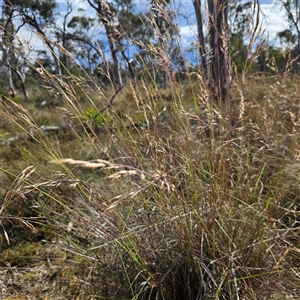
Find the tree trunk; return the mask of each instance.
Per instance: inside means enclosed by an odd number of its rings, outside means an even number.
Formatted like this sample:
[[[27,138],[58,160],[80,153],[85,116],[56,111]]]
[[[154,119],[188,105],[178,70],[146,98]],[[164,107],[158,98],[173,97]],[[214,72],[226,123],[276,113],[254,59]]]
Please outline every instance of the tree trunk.
[[[25,72],[23,72],[17,69],[17,66],[13,66],[8,62],[4,64],[8,67],[8,70],[9,84],[12,95],[12,97],[14,97],[16,93],[14,88],[12,76],[12,70],[14,71],[19,78],[20,79],[22,91],[25,98],[25,100],[27,100],[29,99],[26,87],[25,80],[26,75]]]
[[[11,93],[11,97],[15,97],[16,93],[14,87],[12,76],[12,72],[10,67],[8,65],[8,73],[9,85]]]
[[[68,56],[66,54],[65,50],[67,51],[68,42],[67,41],[67,19],[72,12],[73,10],[72,3],[69,2],[71,1],[66,1],[67,7],[67,11],[64,16],[63,20],[62,33],[61,37],[62,39],[62,47],[64,50],[62,51],[61,52],[61,60],[63,65],[63,69],[61,69],[61,71],[63,75],[67,75],[69,68],[68,62],[69,60]]]
[[[201,0],[194,0],[193,2],[195,10],[197,23],[198,33],[198,40],[199,44],[198,47],[203,70],[203,76],[205,80],[206,83],[208,83],[209,77],[208,72],[207,59],[207,55],[205,46],[205,42],[203,28],[203,13],[201,7]]]
[[[224,102],[227,101],[228,95],[228,82],[229,60],[229,48],[228,25],[228,0],[208,0],[209,18],[209,22],[208,26],[209,34],[210,53],[212,61],[211,66],[211,74],[214,93],[218,101]]]
[[[108,38],[109,45],[112,57],[113,63],[112,74],[112,78],[115,89],[118,90],[123,84],[120,71],[120,64],[118,56],[118,50],[113,41],[112,35],[111,28],[108,24],[104,24],[105,28],[106,34]]]
[[[21,86],[23,94],[25,98],[25,100],[28,100],[29,99],[28,96],[27,90],[25,82],[25,77],[26,77],[25,73],[21,72],[17,70],[15,70],[15,71],[19,78],[21,82]]]
[[[48,39],[46,35],[38,24],[36,20],[27,14],[26,15],[23,11],[22,13],[24,18],[28,24],[34,28],[41,37],[43,41],[48,47],[49,48],[54,61],[55,69],[55,73],[58,75],[62,75],[60,62],[59,61],[58,54],[55,53],[54,48],[52,45],[52,42]]]
[[[120,71],[120,63],[118,55],[118,50],[119,52],[118,45],[116,41],[118,41],[118,37],[115,35],[112,27],[111,20],[113,16],[108,5],[108,4],[103,1],[95,1],[95,3],[94,3],[90,0],[88,0],[88,3],[96,10],[99,15],[101,21],[104,26],[106,35],[107,37],[111,54],[113,63],[112,64],[112,79],[115,90],[118,90],[123,84]]]
[[[204,22],[201,7],[201,0],[193,0],[197,20],[199,47],[199,52],[201,59],[204,77],[215,99],[220,103],[228,101],[229,89],[229,80],[228,76],[229,66],[229,47],[228,24],[228,0],[207,0],[208,8],[208,35],[209,51],[206,51],[203,26],[204,28]]]
[[[151,7],[153,15],[153,20],[155,24],[154,28],[155,28],[157,34],[158,40],[158,47],[163,50],[161,51],[167,55],[168,55],[167,46],[168,44],[171,45],[170,35],[167,31],[167,26],[165,22],[168,17],[169,9],[166,2],[161,1],[151,1]],[[161,78],[162,89],[166,89],[169,85],[169,81],[167,69],[168,69],[169,62],[163,55],[159,55],[158,59],[160,63],[157,70],[157,78]],[[161,15],[160,11],[165,11],[166,17]]]

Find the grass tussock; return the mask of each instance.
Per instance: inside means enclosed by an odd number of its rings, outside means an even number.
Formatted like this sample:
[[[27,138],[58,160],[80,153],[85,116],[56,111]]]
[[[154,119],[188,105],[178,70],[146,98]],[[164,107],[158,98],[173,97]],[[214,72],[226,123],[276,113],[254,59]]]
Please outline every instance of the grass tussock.
[[[18,148],[27,160],[21,163],[36,166],[24,169],[19,175],[5,169],[9,176],[15,175],[15,179],[5,197],[1,212],[5,242],[17,245],[20,238],[15,232],[21,223],[31,230],[42,231],[47,243],[54,244],[69,257],[59,262],[54,258],[48,264],[60,270],[54,272],[59,279],[55,294],[63,293],[66,299],[92,297],[97,294],[107,298],[148,299],[209,299],[214,296],[219,299],[246,298],[275,295],[293,288],[295,294],[299,284],[297,263],[299,259],[298,218],[298,122],[294,116],[295,112],[277,108],[295,108],[297,99],[286,99],[282,93],[283,87],[276,83],[272,85],[276,96],[282,95],[282,106],[268,92],[256,101],[255,94],[262,91],[251,90],[252,95],[241,87],[237,94],[245,94],[243,115],[235,127],[212,104],[209,108],[209,99],[195,98],[200,114],[192,113],[184,107],[180,98],[160,116],[151,101],[145,103],[132,91],[133,96],[144,113],[144,124],[138,124],[127,114],[123,120],[112,114],[111,123],[105,123],[103,131],[95,132],[93,125],[82,121],[84,115],[78,115],[78,111],[70,111],[75,116],[69,128],[74,128],[73,136],[65,142],[70,144],[68,148],[61,136],[49,136],[40,131],[34,120],[24,108],[17,106],[24,114],[20,116],[17,110],[10,120],[29,131],[29,126],[36,129],[35,134],[25,141],[27,150]],[[90,270],[89,276],[77,269],[76,264]],[[12,263],[20,266],[20,261],[11,254]],[[81,291],[84,275],[88,288]],[[28,206],[28,219],[24,215],[24,205]],[[64,267],[68,260],[72,267]],[[62,291],[62,283],[66,284],[66,290]],[[15,210],[17,202],[22,208]],[[75,131],[76,126],[82,126],[80,130]],[[125,122],[121,128],[118,122]]]
[[[0,261],[3,272],[0,278],[5,287],[2,291],[4,299],[21,299],[29,294],[35,299],[282,299],[285,294],[295,298],[299,295],[299,128],[299,84],[297,79],[287,76],[250,76],[243,80],[235,76],[229,102],[214,101],[200,73],[186,71],[184,83],[174,77],[165,67],[169,85],[164,91],[151,79],[130,83],[116,95],[109,88],[99,94],[89,81],[72,75],[65,77],[48,76],[49,91],[56,95],[55,103],[46,108],[30,103],[17,103],[3,96],[1,103],[1,177],[7,183],[0,189],[3,199],[0,209],[2,236],[1,250],[4,254]],[[56,131],[46,131],[45,126],[58,126]],[[40,77],[45,80],[46,71],[41,68]],[[7,140],[14,136],[19,138]]]

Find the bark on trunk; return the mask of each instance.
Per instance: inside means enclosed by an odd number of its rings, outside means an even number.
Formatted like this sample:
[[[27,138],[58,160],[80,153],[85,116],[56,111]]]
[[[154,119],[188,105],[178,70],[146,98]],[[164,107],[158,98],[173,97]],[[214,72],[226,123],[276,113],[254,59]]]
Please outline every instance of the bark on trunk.
[[[214,93],[218,101],[224,102],[227,101],[228,95],[228,80],[229,58],[229,49],[228,26],[228,0],[212,0],[208,1],[209,17],[209,42],[210,46],[212,63],[211,64],[211,71],[212,81]]]
[[[118,90],[123,84],[120,71],[120,64],[118,56],[118,50],[113,41],[112,35],[111,28],[109,25],[105,24],[105,28],[106,34],[108,38],[109,45],[112,57],[113,64],[112,73],[112,78],[115,89]]]
[[[9,85],[11,93],[11,97],[15,97],[16,93],[14,87],[12,76],[11,68],[8,66],[8,73]]]
[[[112,69],[111,71],[112,75],[112,79],[115,90],[118,90],[123,84],[120,69],[120,63],[118,55],[118,37],[114,35],[113,24],[110,22],[113,16],[107,3],[103,1],[99,1],[94,3],[90,0],[87,1],[98,13],[102,23],[104,26],[109,45],[110,50],[112,58]]]
[[[19,78],[21,82],[21,86],[23,94],[25,98],[25,100],[28,100],[29,99],[28,96],[27,90],[25,82],[25,75],[26,77],[25,73],[21,73],[20,71],[16,70],[15,71]]]
[[[205,45],[204,33],[203,26],[203,13],[201,7],[201,0],[194,0],[193,2],[195,10],[197,23],[198,33],[198,41],[199,43],[198,48],[203,70],[203,75],[206,83],[208,83],[209,77],[208,72],[207,59],[207,55]]]
[[[229,90],[229,80],[228,76],[229,66],[229,47],[228,24],[228,0],[207,0],[208,10],[208,46],[205,45],[204,30],[204,22],[203,13],[201,7],[201,0],[193,0],[197,21],[198,32],[199,52],[201,60],[204,78],[215,99],[219,102],[225,102],[228,100]]]

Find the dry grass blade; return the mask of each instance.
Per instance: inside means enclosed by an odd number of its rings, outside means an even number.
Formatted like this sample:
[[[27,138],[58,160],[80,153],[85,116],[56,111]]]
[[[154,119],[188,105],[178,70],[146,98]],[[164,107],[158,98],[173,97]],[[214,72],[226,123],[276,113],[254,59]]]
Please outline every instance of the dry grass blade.
[[[94,161],[90,161],[76,160],[69,158],[66,159],[53,160],[50,162],[57,164],[66,164],[73,165],[89,169],[95,169],[99,168],[112,169],[119,168],[119,166],[108,161],[98,159]]]

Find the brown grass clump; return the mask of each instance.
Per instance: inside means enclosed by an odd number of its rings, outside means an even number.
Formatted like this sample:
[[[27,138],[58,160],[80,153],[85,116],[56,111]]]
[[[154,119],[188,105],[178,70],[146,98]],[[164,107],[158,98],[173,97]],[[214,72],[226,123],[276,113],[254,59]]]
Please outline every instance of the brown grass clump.
[[[0,190],[3,200],[0,207],[2,251],[0,282],[4,287],[0,292],[1,297],[7,299],[39,299],[283,299],[283,293],[296,300],[299,294],[299,137],[299,82],[292,77],[268,76],[238,78],[233,75],[231,103],[212,101],[212,95],[199,72],[192,72],[186,67],[184,84],[171,73],[165,64],[165,71],[169,78],[169,88],[162,90],[148,74],[135,84],[130,83],[119,93],[102,91],[100,97],[84,78],[74,76],[62,77],[49,76],[49,91],[58,96],[49,109],[42,109],[31,104],[14,102],[4,96],[0,106],[2,139],[0,149],[0,175],[6,186]]]
[[[154,110],[145,112],[145,123],[139,125],[130,120],[132,126],[116,127],[113,122],[99,137],[91,127],[81,135],[77,150],[64,147],[60,153],[50,137],[38,137],[31,142],[48,156],[47,173],[43,167],[25,169],[16,179],[6,196],[7,210],[18,198],[32,208],[28,218],[18,218],[29,228],[44,231],[45,246],[49,243],[64,253],[65,258],[59,261],[51,260],[42,268],[52,279],[42,276],[39,280],[55,284],[54,297],[63,294],[66,299],[79,299],[101,295],[106,298],[141,299],[208,299],[212,296],[220,299],[241,298],[272,297],[288,290],[290,294],[297,294],[299,285],[297,264],[299,240],[297,236],[299,214],[297,210],[298,196],[297,171],[298,153],[298,123],[294,116],[297,100],[290,98],[291,112],[278,110],[279,104],[272,100],[272,94],[262,95],[263,99],[255,99],[256,90],[239,89],[240,95],[244,94],[244,113],[234,129],[222,115],[199,100],[199,114],[189,112],[177,102],[160,117]],[[4,228],[8,239],[13,241],[13,234],[16,223],[11,215],[5,214]],[[273,87],[276,98],[282,91],[282,86],[276,83]],[[46,295],[49,291],[41,292],[36,282],[34,292]],[[30,272],[36,273],[34,263],[29,263]],[[19,265],[18,260],[13,259],[11,263]],[[82,267],[89,271],[85,276]],[[37,255],[44,257],[43,250]],[[29,276],[27,270],[22,276]],[[70,270],[66,264],[72,265]]]

